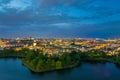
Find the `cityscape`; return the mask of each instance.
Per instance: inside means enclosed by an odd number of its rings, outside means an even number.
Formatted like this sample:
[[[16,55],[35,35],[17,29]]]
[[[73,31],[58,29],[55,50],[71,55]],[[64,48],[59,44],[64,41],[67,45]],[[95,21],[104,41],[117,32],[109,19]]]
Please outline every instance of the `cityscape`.
[[[120,80],[120,0],[0,0],[0,80]]]
[[[38,39],[30,37],[28,38],[22,38],[6,39],[0,39],[0,50],[9,49],[13,49],[17,51],[24,49],[22,48],[27,48],[31,50],[38,50],[36,49],[43,51],[44,54],[52,54],[50,55],[57,54],[62,54],[66,52],[70,53],[71,52],[73,51],[80,52],[78,51],[85,52],[97,50],[103,51],[105,54],[113,56],[113,55],[120,54],[120,39],[100,39],[96,38],[98,39],[77,38],[72,38],[64,39],[60,38],[46,39],[41,39],[43,38]]]

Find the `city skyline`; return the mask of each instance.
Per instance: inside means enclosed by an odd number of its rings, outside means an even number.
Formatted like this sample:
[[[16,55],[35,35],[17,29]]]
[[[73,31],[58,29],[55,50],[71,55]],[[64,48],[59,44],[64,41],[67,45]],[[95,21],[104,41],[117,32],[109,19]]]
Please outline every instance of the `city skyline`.
[[[119,38],[120,36],[120,31],[119,33],[120,27],[120,9],[119,5],[120,1],[118,0],[71,0],[24,0],[0,0],[0,37],[26,37],[30,36],[37,37],[43,37],[47,38],[56,37],[67,38],[76,37],[80,37],[87,38],[85,37],[96,38]]]

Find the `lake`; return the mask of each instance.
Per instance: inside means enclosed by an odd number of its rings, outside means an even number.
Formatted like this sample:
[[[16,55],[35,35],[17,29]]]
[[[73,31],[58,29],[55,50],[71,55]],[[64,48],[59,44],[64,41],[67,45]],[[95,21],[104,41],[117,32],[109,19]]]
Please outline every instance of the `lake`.
[[[19,59],[14,59],[4,58],[6,59],[1,58],[0,61],[0,80],[120,80],[120,68],[115,65],[116,64],[110,63],[104,63],[106,64],[99,63],[95,64],[87,63],[83,63],[78,67],[71,69],[59,71],[55,71],[51,72],[41,73],[39,74],[33,73],[26,67],[21,64],[21,60]]]

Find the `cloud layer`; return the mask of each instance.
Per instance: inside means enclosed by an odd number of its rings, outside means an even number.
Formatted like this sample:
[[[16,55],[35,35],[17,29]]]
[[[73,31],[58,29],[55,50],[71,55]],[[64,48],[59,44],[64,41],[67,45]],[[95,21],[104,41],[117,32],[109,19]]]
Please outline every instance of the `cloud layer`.
[[[15,36],[19,36],[21,35],[28,36],[28,34],[46,37],[50,36],[53,37],[57,35],[66,37],[88,37],[102,37],[101,34],[101,29],[103,32],[103,34],[106,34],[106,37],[115,37],[115,34],[117,38],[119,34],[120,36],[120,33],[116,34],[117,30],[120,24],[119,25],[120,19],[120,1],[118,0],[0,0],[0,36],[3,37],[8,35],[9,34],[14,37]],[[116,30],[116,32],[114,31],[112,36],[109,36],[110,33],[113,28]],[[87,31],[83,31],[84,27],[86,30]],[[63,31],[63,33],[59,32],[62,31]],[[106,26],[105,28],[103,27]],[[93,28],[92,30],[90,29]],[[97,35],[96,33],[97,31]]]

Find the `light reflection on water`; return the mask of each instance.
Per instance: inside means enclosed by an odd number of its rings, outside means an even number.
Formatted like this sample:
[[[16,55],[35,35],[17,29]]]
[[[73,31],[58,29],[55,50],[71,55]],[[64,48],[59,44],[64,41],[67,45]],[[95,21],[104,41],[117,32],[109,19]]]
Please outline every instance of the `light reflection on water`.
[[[37,73],[32,73],[29,69],[22,65],[20,59],[0,59],[0,79],[3,80],[120,80],[120,67],[119,67],[112,63],[91,63],[93,64],[89,63],[83,63],[79,66],[75,68],[71,69],[64,70],[60,71],[56,71],[44,73],[35,74]]]

